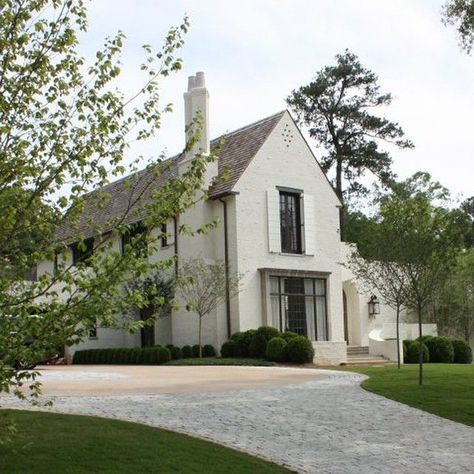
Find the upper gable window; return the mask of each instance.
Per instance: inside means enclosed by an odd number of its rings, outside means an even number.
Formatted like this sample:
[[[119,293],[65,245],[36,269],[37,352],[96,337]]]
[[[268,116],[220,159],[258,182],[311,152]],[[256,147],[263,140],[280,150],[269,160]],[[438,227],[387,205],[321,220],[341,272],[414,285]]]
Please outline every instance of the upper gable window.
[[[302,254],[302,234],[301,229],[302,225],[301,212],[301,194],[293,192],[280,191],[280,223],[281,245],[281,251],[285,253],[289,253]]]

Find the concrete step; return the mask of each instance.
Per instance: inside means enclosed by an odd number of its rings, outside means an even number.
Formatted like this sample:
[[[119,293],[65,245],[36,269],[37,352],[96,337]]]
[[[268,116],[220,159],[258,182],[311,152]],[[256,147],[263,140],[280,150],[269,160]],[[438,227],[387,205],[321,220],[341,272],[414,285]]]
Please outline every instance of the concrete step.
[[[367,354],[369,353],[369,349],[368,346],[347,346],[347,353],[348,355],[355,354]]]
[[[345,365],[351,366],[368,365],[384,365],[389,363],[391,362],[381,357],[377,357],[373,356],[375,357],[360,357],[356,358],[352,357],[348,357]]]

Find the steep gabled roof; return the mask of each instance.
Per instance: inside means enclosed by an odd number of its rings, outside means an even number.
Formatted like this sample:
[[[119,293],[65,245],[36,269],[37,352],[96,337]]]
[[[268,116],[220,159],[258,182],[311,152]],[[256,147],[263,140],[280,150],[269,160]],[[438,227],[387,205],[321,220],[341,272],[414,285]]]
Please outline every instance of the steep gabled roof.
[[[86,195],[85,210],[73,227],[67,224],[63,225],[58,229],[57,236],[60,241],[70,242],[79,236],[86,238],[109,231],[120,225],[128,225],[142,220],[145,216],[147,206],[156,190],[160,189],[168,180],[177,175],[179,161],[185,156],[181,153],[162,162],[159,166],[149,167],[107,185]],[[209,189],[210,197],[216,197],[231,192],[236,183],[285,112],[283,111],[219,137],[211,141],[211,150],[221,144],[218,157],[218,176],[225,176],[225,180],[219,180]]]
[[[226,134],[211,142],[211,148],[215,146],[223,139],[223,145],[219,153],[218,168],[218,174],[221,176],[226,175],[226,180],[215,185],[210,188],[210,193],[211,197],[227,193],[231,191],[250,163],[258,151],[266,140],[286,111],[282,111],[278,113],[251,124],[247,126]]]

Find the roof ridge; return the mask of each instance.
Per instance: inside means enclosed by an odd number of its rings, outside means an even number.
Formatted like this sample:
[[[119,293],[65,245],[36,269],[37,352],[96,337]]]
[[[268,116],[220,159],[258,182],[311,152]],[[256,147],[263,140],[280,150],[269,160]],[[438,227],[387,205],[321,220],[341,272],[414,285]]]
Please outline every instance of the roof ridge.
[[[99,188],[96,188],[84,194],[85,197],[99,191],[103,191],[110,187],[128,179],[135,177],[147,171],[148,167],[157,164],[162,164],[179,158],[183,152],[179,152],[170,157],[164,159],[156,163],[149,163],[143,168],[134,171],[115,180],[109,182]],[[217,142],[225,137],[229,137],[233,135],[262,124],[275,118],[280,115],[282,116],[288,110],[285,109],[278,112],[232,131],[221,135],[211,140],[211,144]]]
[[[286,111],[287,113],[287,109],[278,112],[264,118],[256,121],[252,123],[241,127],[230,132],[224,133],[217,137],[211,140],[211,142],[214,142],[224,137],[228,137],[235,134],[240,133],[248,129],[262,124],[266,122],[274,119],[278,116],[282,116]]]

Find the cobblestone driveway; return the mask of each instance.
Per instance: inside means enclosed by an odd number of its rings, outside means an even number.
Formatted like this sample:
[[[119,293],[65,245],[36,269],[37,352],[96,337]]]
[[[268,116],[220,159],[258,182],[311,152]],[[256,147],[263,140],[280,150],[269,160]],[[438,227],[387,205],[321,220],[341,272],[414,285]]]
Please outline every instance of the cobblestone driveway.
[[[301,472],[314,473],[452,473],[456,474],[474,472],[474,428],[469,427],[434,416],[367,392],[358,387],[362,377],[356,374],[333,371],[327,379],[284,386],[210,393],[111,397],[54,397],[54,410],[69,413],[90,414],[141,422],[199,436],[267,458]],[[18,406],[19,402],[3,399],[1,404]]]

